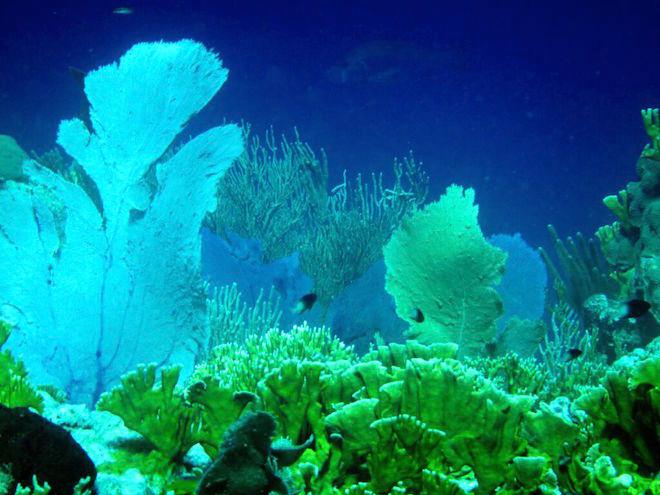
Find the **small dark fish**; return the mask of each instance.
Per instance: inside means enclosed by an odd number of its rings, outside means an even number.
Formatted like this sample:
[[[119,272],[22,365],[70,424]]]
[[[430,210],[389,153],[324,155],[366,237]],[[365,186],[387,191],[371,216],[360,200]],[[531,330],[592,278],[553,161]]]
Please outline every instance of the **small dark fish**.
[[[621,319],[638,318],[644,315],[648,312],[651,307],[650,303],[644,300],[640,299],[633,299],[625,303],[626,310]]]
[[[130,7],[119,7],[112,10],[113,14],[118,15],[130,15],[134,13],[134,9]]]
[[[419,308],[415,308],[410,312],[409,316],[412,320],[418,323],[420,323],[424,322],[425,318],[423,313],[422,312]]]
[[[485,343],[485,349],[489,357],[495,357],[497,350],[497,342],[494,340]]]
[[[317,299],[317,295],[314,293],[309,293],[302,296],[296,304],[292,311],[297,314],[301,314],[311,309],[315,303]]]
[[[567,351],[568,357],[566,361],[571,361],[579,357],[583,354],[583,351],[579,349],[575,348],[572,348]]]

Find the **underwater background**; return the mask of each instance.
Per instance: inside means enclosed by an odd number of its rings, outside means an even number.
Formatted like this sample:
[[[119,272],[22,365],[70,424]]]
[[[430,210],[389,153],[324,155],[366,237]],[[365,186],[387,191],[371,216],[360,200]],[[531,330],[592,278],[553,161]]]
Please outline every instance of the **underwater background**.
[[[0,493],[199,494],[660,494],[660,65],[655,62],[660,9],[658,2],[357,2],[353,5],[324,2],[25,2],[0,5]]]

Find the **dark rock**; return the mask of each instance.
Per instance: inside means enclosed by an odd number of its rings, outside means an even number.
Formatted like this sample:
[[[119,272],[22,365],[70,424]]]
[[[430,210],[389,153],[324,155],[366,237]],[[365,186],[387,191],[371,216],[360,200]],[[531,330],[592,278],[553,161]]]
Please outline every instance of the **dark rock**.
[[[82,478],[90,477],[92,485],[96,478],[96,469],[92,461],[68,431],[26,408],[10,408],[0,405],[0,465],[11,465],[10,473],[16,483],[32,487],[32,476],[36,475],[40,483],[48,482],[54,494],[61,495],[71,495],[74,488]],[[10,486],[9,493],[13,493],[16,485]]]
[[[229,427],[225,434],[218,456],[201,479],[197,491],[197,495],[267,495],[272,492],[288,495],[289,490],[277,471],[278,461],[285,461],[282,465],[286,465],[296,461],[304,449],[312,446],[313,438],[300,447],[290,446],[286,448],[273,448],[271,442],[276,426],[272,416],[266,412],[247,413]]]

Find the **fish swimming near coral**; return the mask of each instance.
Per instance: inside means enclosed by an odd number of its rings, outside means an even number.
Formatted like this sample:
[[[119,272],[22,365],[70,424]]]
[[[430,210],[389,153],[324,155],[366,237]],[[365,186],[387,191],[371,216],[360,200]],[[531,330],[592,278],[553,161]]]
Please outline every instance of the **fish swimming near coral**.
[[[420,323],[424,322],[425,318],[423,313],[420,308],[415,308],[410,312],[409,316],[412,320],[418,323]]]
[[[568,356],[566,360],[567,362],[575,360],[583,354],[583,351],[577,348],[572,348],[567,351]]]
[[[301,314],[311,309],[314,305],[317,300],[317,295],[314,293],[309,293],[302,296],[291,311],[296,314]]]
[[[638,318],[645,315],[649,311],[651,307],[650,303],[642,299],[633,299],[626,302],[624,306],[623,313],[620,319],[623,320],[623,319]]]

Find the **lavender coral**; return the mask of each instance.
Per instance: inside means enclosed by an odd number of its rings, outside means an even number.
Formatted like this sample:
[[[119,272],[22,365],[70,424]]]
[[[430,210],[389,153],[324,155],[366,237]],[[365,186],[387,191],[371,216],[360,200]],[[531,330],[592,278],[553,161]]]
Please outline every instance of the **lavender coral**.
[[[0,315],[16,325],[18,338],[9,344],[25,355],[26,364],[38,378],[66,388],[74,400],[93,401],[124,372],[143,361],[179,362],[191,368],[194,355],[206,336],[199,230],[204,217],[215,205],[214,194],[218,180],[243,149],[241,130],[235,125],[215,127],[190,140],[173,153],[167,151],[193,115],[206,105],[227,79],[227,72],[217,55],[190,39],[174,43],[138,43],[117,62],[88,73],[84,88],[90,105],[90,124],[76,118],[61,122],[57,142],[78,162],[98,190],[100,205],[84,189],[33,161],[24,163],[25,183],[11,182],[0,192],[0,209],[15,212],[0,219],[0,268],[5,275],[0,283]]]

